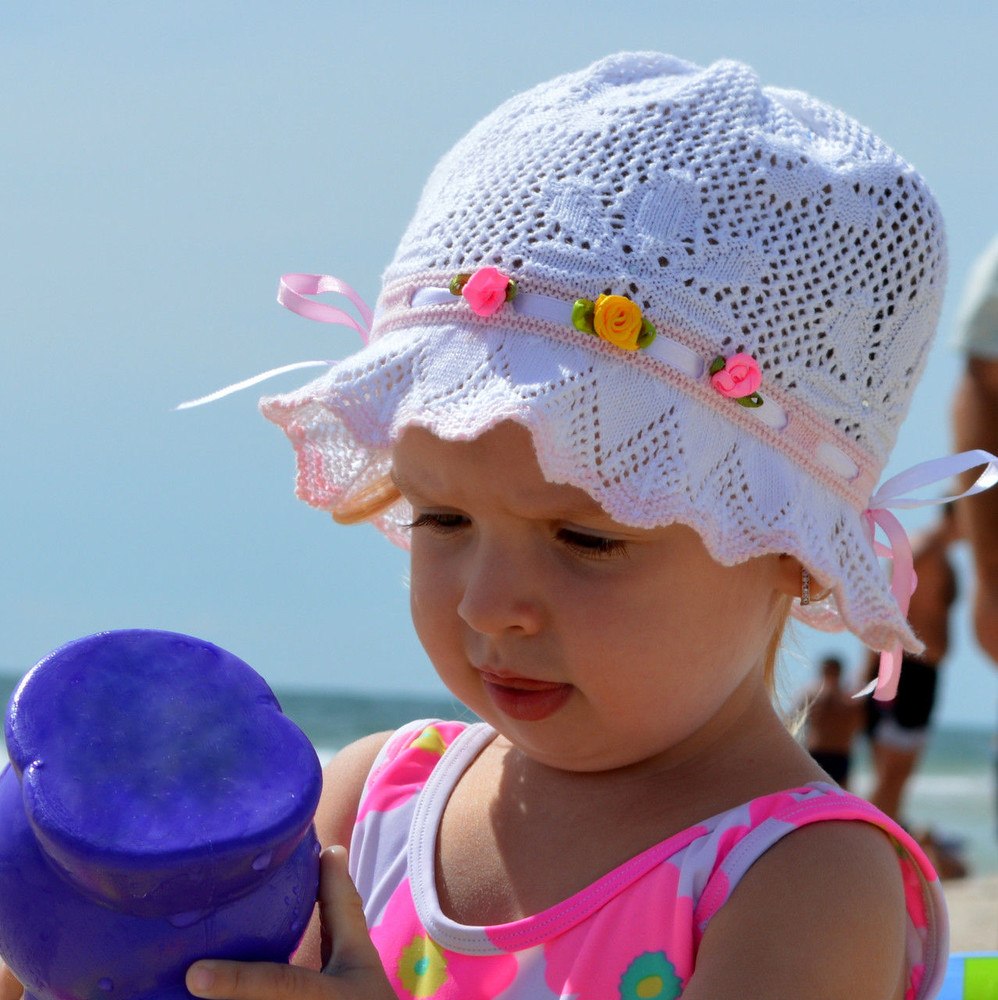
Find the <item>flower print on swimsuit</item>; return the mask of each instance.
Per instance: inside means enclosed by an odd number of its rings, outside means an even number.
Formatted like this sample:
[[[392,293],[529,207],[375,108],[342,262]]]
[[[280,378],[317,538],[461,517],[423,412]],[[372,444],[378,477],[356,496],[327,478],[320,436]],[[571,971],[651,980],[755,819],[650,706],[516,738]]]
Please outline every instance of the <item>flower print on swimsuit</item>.
[[[675,973],[675,969],[663,951],[645,953],[637,957],[626,970],[620,984],[620,1000],[674,1000],[680,996],[682,991],[682,983]]]
[[[425,934],[416,934],[410,944],[403,949],[396,967],[396,973],[404,988],[415,998],[433,997],[448,978],[447,963],[440,946]]]
[[[371,938],[380,954],[390,981],[401,1000],[491,1000],[513,982],[517,968],[516,958],[509,954],[485,955],[464,955],[443,948],[426,935],[417,915],[408,880],[404,880],[389,901],[382,920],[370,929]]]
[[[755,800],[726,814],[722,823],[712,832],[708,843],[717,860],[710,884],[700,898],[695,916],[698,926],[703,929],[729,897],[731,889],[730,880],[723,863],[732,853],[743,839],[772,817],[791,814],[803,799],[813,795],[813,791],[806,789],[792,789]]]
[[[439,727],[435,725],[428,725],[410,745],[410,749],[428,751],[431,755],[442,756],[446,749],[447,743],[442,734]]]
[[[631,886],[629,893],[619,895],[609,902],[594,920],[581,922],[546,945],[548,983],[553,986],[563,984],[564,991],[578,1000],[638,999],[671,1000],[678,996],[693,970],[693,957],[688,938],[676,933],[673,941],[662,941],[660,922],[635,918],[640,914],[653,912],[667,899],[675,912],[675,927],[688,926],[693,914],[693,899],[679,893],[680,868],[668,862],[661,862]],[[645,896],[646,906],[634,904],[634,894]]]
[[[428,756],[434,759],[439,758],[461,727],[455,723],[439,723],[426,728],[398,754],[398,760],[409,763],[413,782],[399,781],[387,787],[378,785],[380,791],[366,796],[357,818],[358,823],[371,811],[386,811],[404,806],[420,790]]]
[[[921,877],[914,863],[902,850],[898,850],[907,908],[913,924],[913,932],[919,939],[923,947],[929,935],[929,919],[924,888]],[[909,983],[904,996],[904,1000],[912,1000],[919,995],[919,990],[926,971],[924,963],[913,963],[910,970]]]

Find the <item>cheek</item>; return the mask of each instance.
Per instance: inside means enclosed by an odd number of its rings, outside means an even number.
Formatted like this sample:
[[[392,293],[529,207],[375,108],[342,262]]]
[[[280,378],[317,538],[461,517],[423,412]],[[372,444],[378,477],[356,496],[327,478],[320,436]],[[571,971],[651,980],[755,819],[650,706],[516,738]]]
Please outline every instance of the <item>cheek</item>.
[[[420,550],[418,544],[414,542],[410,562],[410,613],[417,635],[424,647],[430,654],[446,632],[449,622],[452,629],[456,619],[456,603],[448,580]]]
[[[739,569],[732,572],[709,566],[706,571],[686,573],[677,578],[673,573],[651,574],[639,585],[628,590],[623,601],[610,592],[604,602],[594,602],[595,618],[587,616],[578,624],[589,629],[595,641],[606,647],[616,644],[619,652],[629,650],[636,661],[647,664],[657,662],[682,663],[690,673],[741,672],[753,665],[769,634],[772,604],[759,580]]]

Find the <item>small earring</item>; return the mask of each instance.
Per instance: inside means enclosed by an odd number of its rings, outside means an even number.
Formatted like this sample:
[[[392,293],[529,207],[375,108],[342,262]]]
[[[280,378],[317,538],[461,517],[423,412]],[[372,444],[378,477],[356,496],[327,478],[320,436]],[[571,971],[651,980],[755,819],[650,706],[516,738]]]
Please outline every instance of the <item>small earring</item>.
[[[802,607],[810,604],[810,575],[807,569],[802,566],[801,575],[801,592],[800,603]]]

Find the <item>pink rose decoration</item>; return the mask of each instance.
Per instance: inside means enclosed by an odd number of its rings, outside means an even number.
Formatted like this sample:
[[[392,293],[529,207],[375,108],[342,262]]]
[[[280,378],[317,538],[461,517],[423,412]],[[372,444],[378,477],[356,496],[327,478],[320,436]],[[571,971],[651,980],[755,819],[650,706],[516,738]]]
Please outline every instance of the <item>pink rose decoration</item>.
[[[758,363],[750,354],[740,353],[726,359],[718,358],[712,367],[711,382],[716,391],[727,398],[738,399],[750,396],[758,390],[762,381],[762,375]],[[723,368],[718,367],[723,359]]]
[[[497,312],[505,304],[510,279],[494,267],[484,267],[475,272],[463,286],[462,293],[472,310],[478,315],[489,316]]]

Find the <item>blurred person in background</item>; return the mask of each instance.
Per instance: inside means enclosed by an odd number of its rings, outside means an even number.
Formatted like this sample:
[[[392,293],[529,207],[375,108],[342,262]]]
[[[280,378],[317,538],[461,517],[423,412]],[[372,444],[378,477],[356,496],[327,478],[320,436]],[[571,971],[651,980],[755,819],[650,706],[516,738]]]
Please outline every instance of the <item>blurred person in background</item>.
[[[897,821],[904,823],[904,796],[928,741],[937,700],[939,672],[950,646],[950,612],[958,594],[956,573],[950,557],[950,548],[959,536],[954,507],[946,504],[937,522],[913,540],[914,569],[919,584],[910,601],[909,620],[915,632],[925,645],[924,652],[916,656],[905,652],[896,697],[886,703],[867,698],[867,731],[871,744],[874,784],[868,797],[870,801]],[[965,874],[965,870],[956,857],[940,859],[938,853],[952,853],[951,848],[944,849],[930,833],[920,836],[923,847],[934,848],[944,878]],[[874,652],[868,660],[868,678],[876,677],[879,657]]]
[[[953,425],[955,442],[960,449],[980,448],[994,451],[998,443],[998,237],[995,237],[974,265],[962,298],[957,320],[956,345],[965,354],[965,367],[953,400]],[[973,595],[973,621],[977,640],[994,664],[998,665],[998,497],[986,492],[967,498],[959,513],[961,532],[971,545],[975,570],[975,587]]]
[[[975,263],[965,287],[958,314],[955,344],[965,357],[964,370],[954,395],[952,413],[954,440],[959,448],[973,447],[994,450],[998,442],[998,236],[995,236]],[[967,498],[959,515],[962,534],[970,543],[974,565],[973,624],[977,641],[994,665],[998,667],[998,499],[986,492]],[[996,726],[995,764],[996,768],[995,795],[996,835],[998,831],[998,730]]]
[[[805,746],[813,759],[834,781],[844,788],[848,787],[854,739],[862,725],[863,706],[842,683],[843,665],[839,657],[828,655],[821,660],[819,680],[805,692],[801,709],[806,712]]]

